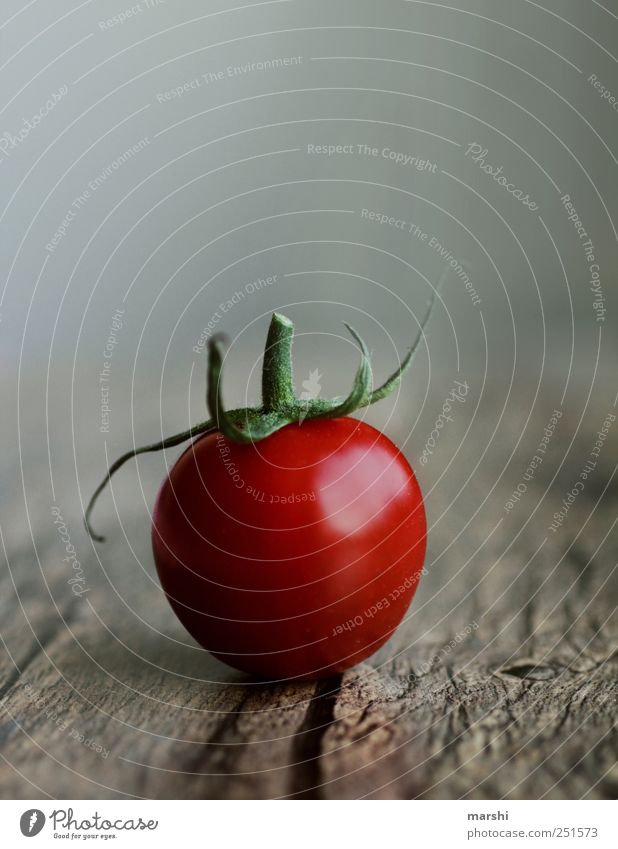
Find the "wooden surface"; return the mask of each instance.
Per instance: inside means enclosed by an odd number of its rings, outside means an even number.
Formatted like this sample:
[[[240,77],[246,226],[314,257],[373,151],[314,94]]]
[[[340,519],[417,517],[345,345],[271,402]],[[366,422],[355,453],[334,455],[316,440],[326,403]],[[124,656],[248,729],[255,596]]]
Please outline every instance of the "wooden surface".
[[[432,488],[440,466],[422,471],[431,528],[427,573],[404,625],[380,653],[342,677],[315,683],[268,685],[248,681],[200,651],[176,621],[157,584],[149,548],[147,514],[139,489],[116,490],[124,525],[119,524],[108,494],[96,517],[110,539],[95,549],[82,532],[78,506],[67,494],[75,489],[73,461],[55,465],[55,495],[82,567],[88,591],[78,598],[67,583],[72,573],[50,511],[45,453],[32,451],[24,482],[15,458],[6,457],[2,505],[1,650],[0,788],[4,798],[276,798],[615,798],[618,792],[616,565],[616,435],[611,433],[596,471],[559,533],[549,534],[547,526],[586,457],[603,408],[576,433],[573,451],[564,452],[573,432],[566,417],[547,462],[512,515],[504,514],[504,502],[520,478],[549,410],[541,410],[510,467],[501,476],[497,459],[522,431],[514,419],[495,447],[496,454],[476,467],[476,452],[468,447],[459,478]],[[148,459],[139,464],[146,498],[151,503],[160,469]],[[84,494],[100,473],[97,463],[81,466]],[[477,440],[480,457],[486,441],[480,426]],[[126,487],[137,475],[129,469],[123,472]]]

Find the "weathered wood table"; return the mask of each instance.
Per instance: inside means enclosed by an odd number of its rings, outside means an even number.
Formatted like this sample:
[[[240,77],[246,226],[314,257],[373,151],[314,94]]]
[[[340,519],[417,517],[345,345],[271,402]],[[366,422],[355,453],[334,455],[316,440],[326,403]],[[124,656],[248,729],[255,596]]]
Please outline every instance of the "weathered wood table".
[[[522,429],[514,414],[478,464],[488,439],[479,423],[446,487],[435,484],[443,470],[437,465],[422,472],[431,532],[426,574],[404,625],[376,656],[342,676],[320,682],[271,685],[249,681],[200,650],[180,627],[160,592],[150,554],[148,517],[140,485],[150,503],[164,461],[148,458],[140,463],[141,481],[128,469],[114,491],[122,526],[107,495],[96,518],[109,535],[105,546],[94,547],[83,533],[77,505],[67,495],[76,488],[74,463],[55,464],[55,503],[48,494],[46,452],[31,447],[25,475],[15,457],[3,457],[2,536],[4,565],[1,578],[0,632],[2,637],[0,786],[4,797],[103,798],[614,798],[618,792],[616,705],[618,667],[616,605],[616,433],[610,433],[596,469],[557,533],[547,529],[589,452],[606,410],[588,415],[580,428],[565,415],[547,461],[530,483],[524,499],[509,513],[504,508],[551,413],[540,408],[511,465],[502,473],[506,445],[511,449]],[[78,573],[65,558],[67,533],[82,569],[81,595],[67,582]],[[83,497],[101,471],[81,461]],[[62,538],[51,511],[54,504],[67,529]]]

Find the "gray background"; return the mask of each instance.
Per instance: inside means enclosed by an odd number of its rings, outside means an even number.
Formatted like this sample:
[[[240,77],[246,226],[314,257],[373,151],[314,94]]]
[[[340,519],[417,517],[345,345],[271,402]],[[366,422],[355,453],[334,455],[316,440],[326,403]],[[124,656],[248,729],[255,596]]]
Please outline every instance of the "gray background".
[[[76,690],[78,725],[108,742],[117,732],[98,726],[79,700],[87,689],[124,698],[114,676],[123,644],[131,655],[127,676],[140,694],[172,687],[176,671],[192,676],[199,702],[207,684],[227,708],[229,695],[212,684],[233,674],[196,649],[158,593],[149,544],[149,514],[159,481],[178,452],[146,457],[121,472],[94,517],[111,544],[95,548],[81,526],[83,506],[110,460],[125,450],[182,429],[204,418],[204,354],[193,349],[211,321],[231,339],[223,379],[228,404],[259,400],[259,366],[270,313],[278,309],[295,320],[297,387],[317,368],[324,397],[347,392],[358,355],[341,322],[348,321],[360,331],[372,351],[376,380],[389,374],[414,337],[432,290],[443,284],[412,369],[396,395],[363,414],[401,446],[414,465],[425,496],[429,525],[428,571],[413,605],[411,628],[395,638],[430,656],[475,617],[484,618],[483,646],[520,614],[512,644],[521,655],[535,631],[531,611],[537,602],[560,652],[577,640],[568,632],[583,604],[592,635],[580,644],[599,666],[613,650],[607,615],[616,599],[613,536],[617,424],[612,426],[583,496],[555,536],[547,527],[584,466],[607,414],[616,412],[617,112],[588,79],[592,76],[618,97],[618,5],[615,0],[396,2],[285,0],[257,3],[191,2],[139,3],[125,23],[104,23],[132,6],[122,2],[4,2],[0,13],[0,233],[2,258],[0,356],[3,485],[0,489],[0,529],[9,626],[3,630],[9,678],[34,639],[42,651],[27,675],[53,693],[61,675]],[[363,208],[416,225],[460,261],[481,301],[475,304],[445,258],[410,233],[362,218]],[[73,597],[50,507],[62,513],[91,590],[86,603]],[[555,408],[564,414],[526,498],[509,513],[504,504],[521,480]],[[568,193],[595,248],[606,315],[598,322],[583,245],[560,200]],[[426,466],[419,459],[455,379],[470,386]],[[465,154],[473,142],[487,150],[486,160],[539,205],[530,211]],[[58,758],[98,780],[100,767],[42,724],[40,738],[58,746]],[[101,375],[113,315],[124,309],[109,364],[109,432],[101,432]],[[301,55],[301,64],[228,75],[227,68]],[[431,172],[396,163],[380,154],[386,148],[436,164]],[[162,103],[157,96],[217,72],[223,75]],[[74,661],[80,633],[85,652],[99,664],[96,678]],[[353,145],[354,155],[314,155],[309,145]],[[53,252],[47,247],[70,209],[74,217]],[[66,93],[34,127],[33,116],[59,90]],[[585,584],[586,564],[601,544],[594,581]],[[276,281],[249,295],[247,283],[276,275]],[[142,718],[136,725],[157,736],[159,718]],[[125,152],[145,139],[142,150],[119,165]],[[70,623],[52,621],[55,611],[75,614]],[[83,194],[102,172],[109,174],[87,198]],[[358,144],[377,148],[378,156],[358,155]],[[244,292],[217,322],[225,300]],[[190,704],[190,695],[178,690],[179,705]],[[44,649],[54,638],[53,665]],[[162,665],[155,679],[148,658]],[[115,774],[100,779],[119,788]]]
[[[129,8],[121,3],[37,3],[4,6],[1,126],[14,137],[54,92],[66,86],[66,96],[3,159],[1,362],[7,449],[21,456],[25,469],[76,461],[75,490],[62,495],[79,514],[79,489],[90,490],[106,460],[135,440],[138,444],[202,418],[204,357],[192,349],[224,300],[256,278],[278,275],[276,283],[242,299],[217,324],[232,340],[226,381],[229,403],[258,398],[258,360],[271,310],[286,311],[298,325],[297,370],[300,380],[318,367],[324,395],[346,392],[357,356],[340,322],[352,321],[373,350],[377,378],[387,375],[412,338],[432,288],[446,272],[442,295],[401,396],[369,412],[369,420],[398,437],[415,459],[456,376],[470,381],[471,401],[447,433],[422,485],[454,485],[461,469],[480,460],[461,451],[467,427],[486,429],[489,451],[508,458],[512,446],[501,444],[501,421],[565,403],[585,412],[589,390],[613,403],[616,338],[612,320],[616,274],[616,112],[587,79],[592,74],[617,93],[618,77],[609,34],[618,32],[617,10],[591,2],[534,3],[304,2],[284,0],[242,6],[192,2],[141,5],[122,23],[104,23]],[[596,323],[582,245],[559,200],[569,192],[598,254],[607,319]],[[476,305],[436,251],[399,229],[362,219],[363,207],[416,224],[462,263],[482,303]],[[111,320],[117,307],[125,310],[114,353],[110,383],[110,434],[100,434],[100,374]],[[472,142],[488,149],[486,160],[536,201],[539,211],[528,210],[464,154]],[[145,137],[144,149],[111,173],[78,210],[74,202],[100,173]],[[308,154],[308,144],[341,144],[375,146],[379,156]],[[228,66],[301,55],[302,64],[229,76]],[[223,77],[161,104],[156,96],[204,75],[223,71]],[[435,163],[435,174],[392,162],[380,155],[384,147]],[[52,254],[45,248],[71,208],[75,216]],[[17,391],[30,404],[17,425]],[[50,498],[37,477],[36,489],[25,498]]]
[[[367,338],[378,379],[390,372],[413,338],[433,287],[443,278],[440,299],[401,394],[366,415],[399,442],[415,464],[455,378],[468,380],[471,393],[419,477],[437,511],[471,486],[482,463],[507,487],[516,484],[543,422],[555,406],[585,417],[589,398],[611,410],[615,397],[616,163],[615,136],[618,114],[588,81],[591,74],[618,93],[616,61],[602,36],[618,31],[616,16],[595,3],[465,3],[457,7],[432,3],[282,2],[235,7],[220,3],[139,4],[125,22],[104,23],[129,8],[121,3],[29,4],[3,25],[2,124],[5,139],[15,138],[54,92],[67,93],[18,144],[3,151],[3,295],[0,331],[6,449],[19,459],[28,514],[57,497],[78,523],[83,501],[111,456],[203,418],[204,355],[193,350],[213,317],[232,340],[224,385],[229,404],[259,399],[259,359],[271,310],[282,310],[297,322],[297,384],[319,368],[323,395],[345,393],[356,363],[356,352],[341,325],[347,319]],[[583,247],[559,199],[568,192],[596,249],[606,311],[605,322],[596,321]],[[476,305],[443,257],[408,232],[362,218],[363,207],[416,225],[443,245],[464,267],[481,301]],[[165,460],[149,459],[141,464],[143,489],[129,469],[118,481],[117,498],[143,499],[145,517]],[[112,318],[117,308],[125,310],[113,353],[109,384],[110,432],[101,434],[100,373]],[[486,159],[539,204],[536,212],[525,207],[465,154],[472,142],[487,149]],[[228,67],[292,56],[302,57],[299,64],[229,75]],[[113,170],[79,207],[76,201],[93,180],[144,138],[143,149]],[[385,148],[435,163],[434,173],[385,159]],[[57,494],[52,472],[74,464],[74,486]],[[307,151],[315,145],[352,145],[353,154],[317,155]],[[161,104],[159,96],[198,78],[203,84]],[[74,217],[53,252],[46,248],[70,209]],[[566,459],[574,433],[562,432],[555,461]],[[276,282],[248,295],[246,283],[276,275]],[[520,420],[523,437],[517,444],[502,429]],[[224,315],[220,305],[238,291],[244,294]],[[359,155],[358,144],[377,148],[378,156]],[[471,428],[477,437],[472,451],[465,444]],[[207,84],[201,74],[224,76]]]
[[[299,2],[285,0],[236,7],[223,3],[138,4],[124,23],[105,22],[130,8],[120,3],[33,3],[4,12],[1,128],[14,138],[55,91],[67,93],[18,145],[5,149],[1,166],[3,293],[0,332],[6,446],[36,483],[25,495],[24,507],[54,498],[53,465],[75,464],[75,488],[62,494],[63,505],[79,516],[82,501],[111,455],[203,418],[204,356],[193,349],[213,316],[232,341],[224,386],[229,404],[259,398],[259,358],[271,310],[285,311],[297,324],[296,362],[298,383],[319,368],[323,395],[346,392],[357,358],[341,322],[351,321],[373,350],[376,378],[386,376],[413,338],[432,288],[443,278],[441,297],[401,394],[366,415],[402,443],[412,460],[418,456],[455,377],[470,381],[469,401],[443,436],[430,468],[419,470],[422,485],[441,499],[473,478],[479,463],[492,462],[500,480],[514,449],[525,459],[538,434],[525,432],[526,421],[560,406],[584,415],[590,397],[611,408],[615,395],[616,332],[612,321],[616,275],[616,112],[587,79],[591,74],[618,93],[616,61],[602,36],[618,30],[615,10],[588,1],[555,4],[470,2],[448,7],[435,3]],[[583,248],[559,198],[570,194],[598,255],[606,317],[596,322]],[[462,263],[481,302],[474,305],[461,280],[428,244],[397,228],[362,219],[363,207],[417,225]],[[110,433],[101,433],[100,373],[113,313],[125,310],[114,348],[109,385]],[[465,155],[472,142],[487,149],[486,159],[539,204],[536,212],[525,207]],[[302,56],[300,64],[230,76],[227,67],[291,56]],[[144,138],[143,149],[114,170],[78,209],[75,202],[93,180]],[[384,147],[436,163],[431,174],[382,157]],[[157,459],[144,463],[146,508],[162,469]],[[350,144],[355,154],[326,156],[307,153],[316,144]],[[501,427],[521,418],[523,444],[506,444]],[[203,84],[161,104],[157,96],[198,78]],[[483,434],[481,456],[464,450],[470,428]],[[74,218],[52,253],[46,248],[70,209]],[[246,283],[275,274],[276,282],[248,295]],[[240,289],[244,297],[223,316],[219,305]],[[376,157],[356,152],[366,144],[380,151]],[[134,487],[127,470],[117,490]],[[224,76],[206,84],[200,75],[219,72]],[[564,433],[561,460],[573,435]]]

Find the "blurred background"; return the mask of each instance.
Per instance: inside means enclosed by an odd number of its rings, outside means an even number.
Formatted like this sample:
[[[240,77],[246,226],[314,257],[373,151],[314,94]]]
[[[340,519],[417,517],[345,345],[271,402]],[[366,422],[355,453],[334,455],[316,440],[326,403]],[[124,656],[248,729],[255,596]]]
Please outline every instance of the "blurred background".
[[[54,469],[61,469],[64,503],[76,511],[112,455],[203,418],[204,343],[215,329],[230,336],[224,393],[229,404],[259,400],[259,362],[270,312],[277,308],[297,323],[296,364],[298,384],[319,368],[323,396],[347,392],[357,355],[341,324],[349,320],[368,341],[377,379],[389,374],[414,337],[432,290],[442,281],[438,303],[400,395],[367,412],[368,420],[403,442],[411,459],[418,458],[454,379],[467,379],[471,392],[422,475],[423,488],[457,490],[488,462],[492,481],[500,478],[513,448],[503,429],[526,431],[528,417],[568,405],[576,425],[590,398],[614,403],[616,237],[616,59],[598,36],[618,30],[617,16],[597,3],[459,3],[278,0],[243,4],[153,1],[136,3],[4,4],[0,179],[2,183],[2,312],[0,357],[6,454],[20,459],[27,484],[26,500],[51,500]],[[157,459],[144,463],[148,503],[161,471]],[[132,470],[125,470],[117,488],[131,487]],[[565,452],[573,434],[561,432]]]
[[[4,0],[1,16],[0,151],[2,281],[0,339],[4,484],[0,493],[4,557],[24,575],[47,546],[61,560],[49,506],[59,507],[85,560],[91,556],[90,587],[106,596],[115,571],[136,570],[122,596],[147,629],[158,613],[140,603],[141,585],[153,571],[148,545],[149,512],[165,468],[178,453],[146,458],[122,471],[100,504],[102,531],[124,540],[126,561],[110,563],[103,549],[96,556],[81,527],[82,507],[110,461],[129,447],[150,442],[204,419],[205,349],[212,332],[228,334],[223,393],[229,406],[258,402],[262,350],[271,311],[285,312],[296,324],[295,362],[297,389],[318,369],[322,397],[346,394],[356,367],[358,353],[341,322],[351,322],[371,349],[376,382],[390,374],[415,338],[432,292],[439,288],[435,310],[422,336],[412,368],[396,395],[363,414],[399,444],[415,467],[428,503],[431,563],[438,565],[419,592],[427,599],[479,544],[473,530],[480,511],[486,528],[501,523],[495,554],[506,551],[520,533],[535,549],[574,482],[616,400],[617,158],[617,7],[615,2],[454,0],[449,4],[416,0],[272,0],[234,5],[223,0],[156,0],[88,2]],[[562,414],[528,500],[505,510],[555,409]],[[420,458],[455,380],[470,388],[426,463]],[[611,430],[587,494],[612,493],[616,440]],[[566,528],[555,536],[556,559],[583,526],[574,507]],[[55,602],[67,592],[64,579],[51,592]],[[177,634],[175,621],[165,617],[158,626]],[[422,625],[429,634],[436,623],[428,611]]]

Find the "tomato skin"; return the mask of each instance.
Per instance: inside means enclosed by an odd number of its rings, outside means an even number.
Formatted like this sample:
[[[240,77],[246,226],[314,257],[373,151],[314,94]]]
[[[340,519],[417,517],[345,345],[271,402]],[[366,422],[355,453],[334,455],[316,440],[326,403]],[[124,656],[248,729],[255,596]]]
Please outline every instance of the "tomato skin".
[[[261,442],[242,446],[214,433],[198,439],[181,455],[161,487],[153,513],[152,547],[162,587],[182,624],[203,647],[230,666],[270,679],[319,678],[342,672],[375,652],[392,634],[408,608],[420,578],[426,550],[426,519],[420,487],[406,458],[387,437],[365,423],[347,418],[312,420],[286,426]]]

